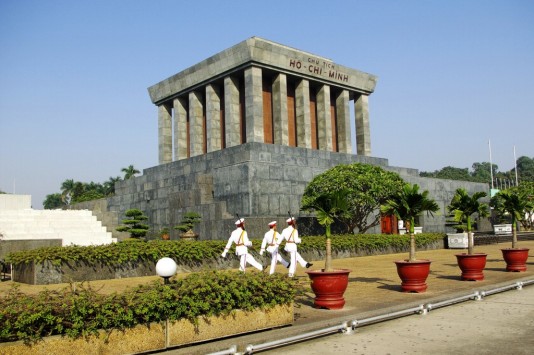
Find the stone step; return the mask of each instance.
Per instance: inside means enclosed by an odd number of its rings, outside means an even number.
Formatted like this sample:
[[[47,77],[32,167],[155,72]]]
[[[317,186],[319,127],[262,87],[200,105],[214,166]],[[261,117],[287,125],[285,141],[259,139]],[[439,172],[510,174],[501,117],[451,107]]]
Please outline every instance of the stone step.
[[[6,240],[52,239],[62,239],[62,245],[91,245],[108,244],[113,242],[111,234],[93,214],[88,210],[41,210],[21,209],[19,210],[6,210],[0,211],[0,232]]]

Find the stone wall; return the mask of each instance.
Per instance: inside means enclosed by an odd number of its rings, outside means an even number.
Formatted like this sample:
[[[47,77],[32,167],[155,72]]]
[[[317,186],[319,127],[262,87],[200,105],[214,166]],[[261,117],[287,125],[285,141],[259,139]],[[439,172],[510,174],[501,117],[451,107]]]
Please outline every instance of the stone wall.
[[[315,176],[336,165],[358,162],[377,165],[400,174],[405,181],[419,184],[422,190],[429,190],[430,196],[438,202],[441,210],[432,217],[422,216],[421,223],[427,232],[449,232],[445,225],[446,209],[457,187],[465,187],[469,193],[488,190],[487,184],[419,177],[416,169],[388,166],[387,159],[262,143],[247,143],[241,145],[214,152],[145,169],[143,175],[116,183],[116,196],[106,199],[107,206],[102,205],[98,208],[120,221],[127,209],[138,208],[146,213],[151,229],[151,237],[155,237],[158,230],[164,227],[171,228],[171,239],[179,239],[179,233],[171,227],[179,224],[184,213],[190,211],[198,212],[202,217],[202,223],[195,227],[200,239],[225,240],[234,228],[236,213],[247,219],[247,229],[251,238],[261,238],[266,231],[268,222],[275,220],[283,226],[290,210],[295,216],[302,218],[301,229],[313,232],[314,228],[306,228],[306,224],[312,224],[307,215],[300,213],[300,201],[305,187]],[[379,225],[368,233],[380,233]],[[492,230],[487,226],[481,230]]]

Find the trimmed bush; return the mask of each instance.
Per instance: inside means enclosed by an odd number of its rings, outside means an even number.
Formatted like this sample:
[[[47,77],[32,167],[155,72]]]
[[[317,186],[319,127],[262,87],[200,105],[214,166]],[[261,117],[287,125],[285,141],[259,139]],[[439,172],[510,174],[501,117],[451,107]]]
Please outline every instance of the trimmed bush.
[[[103,295],[98,293],[87,284],[72,285],[59,291],[43,291],[36,295],[25,295],[15,285],[6,295],[0,296],[0,342],[22,340],[29,342],[38,340],[45,336],[56,335],[64,335],[74,338],[95,334],[100,330],[120,330],[133,327],[139,324],[146,325],[165,320],[176,321],[184,318],[196,325],[199,317],[222,316],[231,314],[235,310],[251,311],[255,309],[268,309],[277,305],[286,305],[292,303],[297,292],[301,289],[297,281],[280,274],[269,275],[262,273],[239,273],[227,271],[206,271],[189,275],[185,278],[172,280],[167,286],[158,281],[137,287],[120,294]]]

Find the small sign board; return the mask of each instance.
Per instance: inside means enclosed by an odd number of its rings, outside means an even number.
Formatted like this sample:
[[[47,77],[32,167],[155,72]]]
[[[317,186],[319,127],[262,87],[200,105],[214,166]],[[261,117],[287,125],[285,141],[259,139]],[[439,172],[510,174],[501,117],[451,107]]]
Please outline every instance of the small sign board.
[[[494,233],[497,234],[512,234],[512,224],[503,224],[499,225],[494,225]]]

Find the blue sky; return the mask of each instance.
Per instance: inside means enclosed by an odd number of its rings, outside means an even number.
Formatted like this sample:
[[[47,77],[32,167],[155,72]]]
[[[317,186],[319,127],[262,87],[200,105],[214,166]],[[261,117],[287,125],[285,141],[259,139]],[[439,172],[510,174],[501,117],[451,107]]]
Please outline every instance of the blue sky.
[[[492,160],[502,172],[514,168],[514,154],[534,158],[534,2],[513,0],[339,1],[197,1],[137,0],[56,1],[0,0],[0,190],[32,195],[33,208],[41,208],[46,195],[60,191],[63,180],[105,182],[110,176],[122,176],[121,169],[131,164],[140,170],[157,165],[157,108],[150,102],[147,87],[254,35],[331,59],[336,63],[377,75],[378,83],[369,100],[370,110],[372,155],[389,159],[390,165],[433,171],[446,166],[470,168],[473,162],[489,161],[488,141],[491,140]]]

